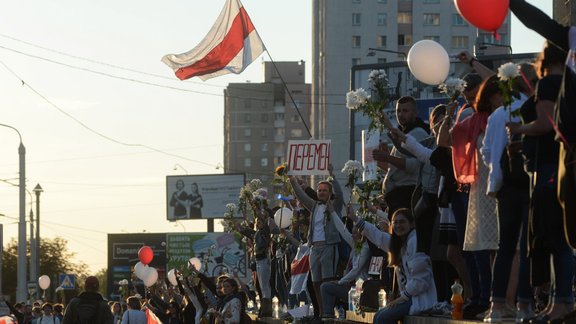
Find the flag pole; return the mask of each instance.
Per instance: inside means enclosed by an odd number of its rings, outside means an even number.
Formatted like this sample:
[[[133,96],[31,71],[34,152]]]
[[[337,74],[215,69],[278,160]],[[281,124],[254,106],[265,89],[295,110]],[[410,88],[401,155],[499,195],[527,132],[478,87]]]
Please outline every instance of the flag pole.
[[[312,135],[310,130],[299,109],[293,97],[291,92],[277,66],[266,46],[255,25],[254,26],[254,30],[262,41],[262,43],[267,54],[283,85],[290,99],[300,118],[310,137],[312,139]],[[245,6],[240,2],[242,1],[238,0],[242,7]]]

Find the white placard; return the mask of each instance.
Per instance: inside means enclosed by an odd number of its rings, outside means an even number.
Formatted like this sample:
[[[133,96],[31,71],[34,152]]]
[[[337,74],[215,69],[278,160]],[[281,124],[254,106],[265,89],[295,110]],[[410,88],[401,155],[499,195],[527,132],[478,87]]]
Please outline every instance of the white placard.
[[[288,149],[287,153],[288,161],[288,174],[293,175],[329,175],[330,155],[330,150],[331,140],[290,140],[288,143]]]

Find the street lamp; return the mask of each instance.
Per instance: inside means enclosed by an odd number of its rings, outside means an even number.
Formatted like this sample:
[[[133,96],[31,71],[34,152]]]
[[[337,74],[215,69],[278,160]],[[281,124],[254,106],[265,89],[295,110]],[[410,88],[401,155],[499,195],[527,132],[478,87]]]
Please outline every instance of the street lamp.
[[[33,190],[36,196],[36,227],[35,244],[35,248],[34,246],[35,251],[36,259],[30,262],[35,262],[35,266],[38,273],[41,273],[40,268],[40,256],[41,252],[40,237],[40,195],[43,191],[42,187],[38,183]],[[41,296],[40,295],[39,289],[37,289],[37,297]]]
[[[181,165],[177,163],[177,164],[174,165],[173,170],[175,171],[179,168],[183,170],[186,174],[187,175],[190,173]]]
[[[19,131],[15,128],[11,126],[3,124],[0,124],[0,126],[6,127],[12,129],[17,132],[20,142],[18,150],[19,156],[19,211],[18,250],[17,273],[17,288],[16,301],[22,301],[27,299],[27,284],[26,280],[27,274],[26,240],[26,226],[25,203],[25,155],[26,151],[22,141],[22,137]]]
[[[406,53],[403,52],[390,50],[386,49],[372,48],[368,48],[369,52],[368,51],[367,56],[374,56],[376,55],[375,51],[390,53],[395,54],[399,54],[403,57],[405,61],[407,61],[407,57]]]

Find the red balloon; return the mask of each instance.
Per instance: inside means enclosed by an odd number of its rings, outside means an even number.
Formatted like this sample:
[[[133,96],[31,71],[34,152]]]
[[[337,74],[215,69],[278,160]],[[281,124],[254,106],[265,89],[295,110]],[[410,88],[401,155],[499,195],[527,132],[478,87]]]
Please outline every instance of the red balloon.
[[[459,13],[466,21],[480,29],[493,32],[497,31],[504,21],[508,12],[509,6],[509,0],[454,0],[454,3]]]
[[[144,264],[144,265],[148,265],[152,260],[154,256],[153,250],[148,246],[144,246],[138,250],[138,255],[140,262]]]

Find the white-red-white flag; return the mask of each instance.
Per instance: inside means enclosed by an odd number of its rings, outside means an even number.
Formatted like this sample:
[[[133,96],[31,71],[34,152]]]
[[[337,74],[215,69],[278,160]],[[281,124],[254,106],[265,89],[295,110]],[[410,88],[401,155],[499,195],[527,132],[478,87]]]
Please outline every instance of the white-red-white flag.
[[[205,38],[194,48],[186,53],[165,55],[161,60],[173,69],[177,77],[182,80],[197,76],[204,80],[230,73],[239,74],[264,51],[264,45],[256,31],[247,13],[239,0],[227,0],[217,20]]]
[[[162,320],[161,322],[158,317],[148,308],[146,308],[145,313],[147,320],[147,324],[162,324]]]

